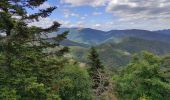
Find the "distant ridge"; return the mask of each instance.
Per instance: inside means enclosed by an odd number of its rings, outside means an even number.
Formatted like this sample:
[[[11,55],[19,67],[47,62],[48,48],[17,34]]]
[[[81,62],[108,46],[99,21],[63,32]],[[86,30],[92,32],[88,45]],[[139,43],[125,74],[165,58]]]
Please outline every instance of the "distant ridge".
[[[96,48],[100,56],[100,58],[104,65],[108,67],[116,67],[125,66],[131,60],[132,56],[136,53],[138,53],[142,51],[146,51],[159,55],[170,55],[170,43],[168,43],[152,40],[147,40],[134,37],[128,37],[126,38],[125,38],[121,41],[118,43],[114,43],[114,41],[113,40],[105,41],[105,43],[101,44],[96,46]],[[89,49],[80,47],[72,50],[73,57],[77,60],[82,62],[86,62],[86,60],[85,60],[88,53],[88,50]]]
[[[151,40],[163,42],[170,43],[170,30],[166,30],[152,31],[144,30],[134,29],[122,30],[118,30],[104,31],[88,28],[62,28],[58,31],[60,32],[54,32],[49,36],[54,36],[65,31],[70,31],[68,37],[68,39],[74,42],[76,42],[91,45],[98,45],[105,42],[105,41],[110,40],[120,40],[129,37],[135,37],[141,39]]]
[[[154,32],[157,32],[158,33],[170,35],[170,29],[165,29],[167,30],[159,30]]]

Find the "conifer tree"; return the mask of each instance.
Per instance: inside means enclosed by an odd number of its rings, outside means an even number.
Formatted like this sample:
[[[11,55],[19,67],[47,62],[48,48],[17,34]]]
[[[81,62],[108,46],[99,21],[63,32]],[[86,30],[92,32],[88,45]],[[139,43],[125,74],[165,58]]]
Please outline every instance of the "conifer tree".
[[[98,53],[94,47],[92,47],[90,51],[90,53],[88,57],[89,59],[89,65],[94,67],[91,67],[91,71],[95,71],[97,69],[104,69],[104,67],[101,62],[99,58],[99,54]]]
[[[31,10],[37,9],[41,5],[48,0],[0,0],[0,32],[5,35],[0,37],[0,45],[1,49],[0,54],[0,97],[1,100],[34,100],[59,99],[58,92],[57,84],[56,80],[57,74],[67,61],[62,57],[65,52],[69,52],[67,47],[63,47],[59,45],[61,40],[65,39],[68,32],[65,32],[53,38],[54,42],[49,42],[48,37],[43,38],[41,37],[47,36],[48,32],[57,31],[60,25],[57,21],[52,23],[54,24],[47,28],[43,28],[34,26],[28,26],[28,24],[34,22],[38,22],[40,18],[45,18],[49,16],[57,7],[51,7],[44,9],[39,9],[39,11],[30,15],[27,11],[27,9],[33,9]],[[50,50],[57,47],[57,50]]]
[[[92,47],[90,51],[90,53],[88,57],[89,61],[89,63],[88,63],[90,67],[89,70],[89,74],[93,82],[93,88],[96,95],[96,96],[100,96],[105,90],[106,89],[106,85],[107,81],[108,81],[104,71],[104,67],[101,62],[99,58],[99,54],[98,53],[94,47]]]

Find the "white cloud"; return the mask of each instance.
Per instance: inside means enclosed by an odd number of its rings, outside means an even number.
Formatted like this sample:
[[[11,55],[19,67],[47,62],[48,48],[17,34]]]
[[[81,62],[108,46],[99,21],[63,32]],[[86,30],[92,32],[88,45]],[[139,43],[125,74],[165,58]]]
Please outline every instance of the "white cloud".
[[[61,27],[66,27],[70,28],[73,27],[88,28],[92,28],[100,30],[104,30],[121,29],[143,29],[150,30],[165,29],[169,29],[169,26],[168,26],[170,22],[170,20],[158,19],[160,20],[150,19],[149,21],[137,20],[132,20],[134,21],[129,20],[125,20],[119,19],[121,20],[115,20],[102,23],[92,22],[87,23],[83,20],[78,21],[74,23],[68,20],[64,20],[54,19],[46,18],[44,19],[40,19],[40,22],[35,22],[28,25],[31,26],[36,26],[46,28],[53,24],[52,23],[53,21],[57,21],[62,24]]]
[[[51,5],[47,2],[43,3],[42,6],[41,4],[39,8],[41,9],[45,9],[51,7]]]
[[[74,17],[82,17],[78,14],[73,12],[68,9],[64,9],[63,12],[65,18]]]
[[[106,12],[110,13],[114,16],[115,16],[119,19],[115,19],[113,18],[114,25],[110,25],[109,23],[100,23],[96,24],[95,22],[93,25],[90,26],[97,28],[99,27],[99,24],[102,25],[104,27],[108,27],[103,29],[116,28],[120,28],[124,29],[129,28],[137,28],[153,30],[154,29],[170,28],[170,0],[63,0],[63,3],[69,4],[73,6],[81,6],[86,5],[94,7],[98,6],[102,6],[105,7],[106,11]],[[98,16],[96,15],[100,15],[103,13],[98,12],[94,12],[92,15]]]
[[[30,26],[35,26],[39,27],[46,28],[52,25],[54,20],[49,18],[41,18],[40,17],[39,22],[34,22],[27,24]]]
[[[139,17],[143,16],[141,17],[148,17],[162,15],[166,15],[170,14],[170,0],[111,0],[106,9],[109,12],[114,14],[114,15],[131,17],[135,16],[135,17],[139,16]]]
[[[73,6],[78,6],[87,5],[95,7],[98,6],[102,6],[106,4],[107,2],[108,1],[110,0],[63,0],[62,2],[68,4],[69,4]]]
[[[80,20],[83,20],[87,18],[84,16],[80,18],[82,19]]]
[[[41,18],[40,17],[39,22],[35,22],[27,24],[30,26],[35,26],[45,28],[47,28],[52,25],[54,21],[56,21],[60,23],[61,25],[61,27],[74,27],[72,26],[76,27],[74,26],[78,25],[78,21],[76,24],[69,22],[71,21],[65,20],[56,19],[46,18]],[[80,23],[80,22],[79,21],[79,23]]]
[[[73,23],[69,21],[71,19],[65,20],[58,20],[61,24],[62,22],[62,27],[88,27],[93,28],[106,30],[115,29],[135,29],[133,28],[142,29],[146,29],[150,30],[170,28],[170,0],[62,0],[63,3],[68,4],[74,7],[77,6],[81,6],[86,5],[94,7],[103,6],[106,10],[106,12],[111,14],[115,17],[111,20],[111,19],[106,22],[90,22],[90,16],[86,14],[82,15],[81,15],[70,10],[68,8],[63,10],[65,18],[75,17],[79,19],[77,22]],[[45,27],[48,25],[52,24],[53,19],[45,19],[38,23],[34,23],[31,25],[36,25],[40,26]],[[104,12],[100,12],[97,10],[91,14],[94,16],[98,16],[106,13]],[[87,23],[85,19],[89,19],[89,22]],[[44,6],[48,7],[50,5],[46,4]],[[102,21],[102,16],[101,19]]]
[[[163,15],[165,16],[170,15],[170,0],[64,0],[61,2],[72,5],[73,6],[80,6],[87,5],[95,7],[96,6],[104,6],[106,7],[106,11],[113,14],[115,16],[124,17],[128,17],[133,19],[134,17],[137,18],[142,18],[140,17],[148,18],[156,16]],[[101,13],[99,12],[94,12],[93,15],[101,15]]]
[[[99,24],[95,24],[95,27],[101,27],[103,25]]]
[[[115,25],[115,27],[124,28],[132,28],[147,29],[151,30],[160,29],[170,28],[169,25],[170,27],[170,0],[111,0],[108,4],[106,8],[106,11],[113,14],[113,16],[117,16],[121,19],[114,21],[118,24]]]
[[[101,12],[94,12],[93,14],[94,16],[98,16],[104,14]]]

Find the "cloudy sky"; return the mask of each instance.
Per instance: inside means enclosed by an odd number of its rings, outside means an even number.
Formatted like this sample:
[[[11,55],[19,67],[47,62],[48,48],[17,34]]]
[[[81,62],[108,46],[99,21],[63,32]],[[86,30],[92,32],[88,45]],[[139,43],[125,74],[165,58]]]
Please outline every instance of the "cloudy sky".
[[[43,4],[40,8],[46,8],[50,6],[57,6],[58,8],[49,18],[43,19],[42,18],[41,23],[33,23],[33,25],[37,25],[39,26],[46,27],[51,24],[51,22],[56,20],[62,24],[62,27],[78,27],[91,28],[103,30],[120,29],[138,29],[155,30],[166,29],[170,29],[170,0],[49,0],[49,1]]]

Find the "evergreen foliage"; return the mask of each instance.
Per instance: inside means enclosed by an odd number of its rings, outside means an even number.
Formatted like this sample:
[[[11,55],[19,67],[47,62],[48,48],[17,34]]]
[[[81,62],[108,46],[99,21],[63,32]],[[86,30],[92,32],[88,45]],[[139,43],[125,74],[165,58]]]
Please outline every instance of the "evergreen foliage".
[[[170,87],[170,83],[162,76],[161,67],[161,58],[159,58],[159,57],[147,52],[144,52],[138,55],[135,55],[131,63],[129,63],[127,67],[126,67],[121,71],[119,75],[115,75],[113,79],[114,79],[116,90],[120,100],[135,100],[139,99],[144,100],[169,100]]]
[[[104,67],[101,62],[99,58],[99,55],[94,47],[92,47],[90,51],[90,53],[88,57],[89,59],[89,65],[92,66],[91,69],[91,71],[95,71],[97,69],[104,69]]]
[[[64,66],[64,65],[68,61],[62,57],[64,53],[68,52],[68,48],[66,47],[59,46],[59,42],[66,38],[67,32],[65,32],[52,39],[57,42],[52,43],[48,42],[47,38],[42,38],[42,36],[48,34],[49,32],[56,31],[60,25],[58,22],[53,22],[53,25],[47,28],[43,28],[34,26],[29,27],[28,24],[29,23],[37,21],[38,22],[40,17],[45,18],[49,16],[56,7],[50,7],[46,9],[40,9],[39,12],[32,14],[28,14],[27,9],[31,9],[33,10],[37,8],[47,0],[0,0],[0,31],[6,35],[2,36],[0,40],[1,44],[0,59],[0,99],[5,100],[38,100],[55,99],[59,99],[58,91],[53,87],[57,84],[56,79],[59,72]],[[56,48],[58,49],[50,51],[50,49],[53,49]]]
[[[90,51],[90,53],[88,57],[89,61],[89,74],[93,82],[93,86],[94,92],[97,97],[101,95],[102,93],[106,91],[106,87],[108,86],[109,82],[108,83],[108,78],[105,73],[105,69],[101,62],[99,58],[99,55],[94,47],[92,47]]]

